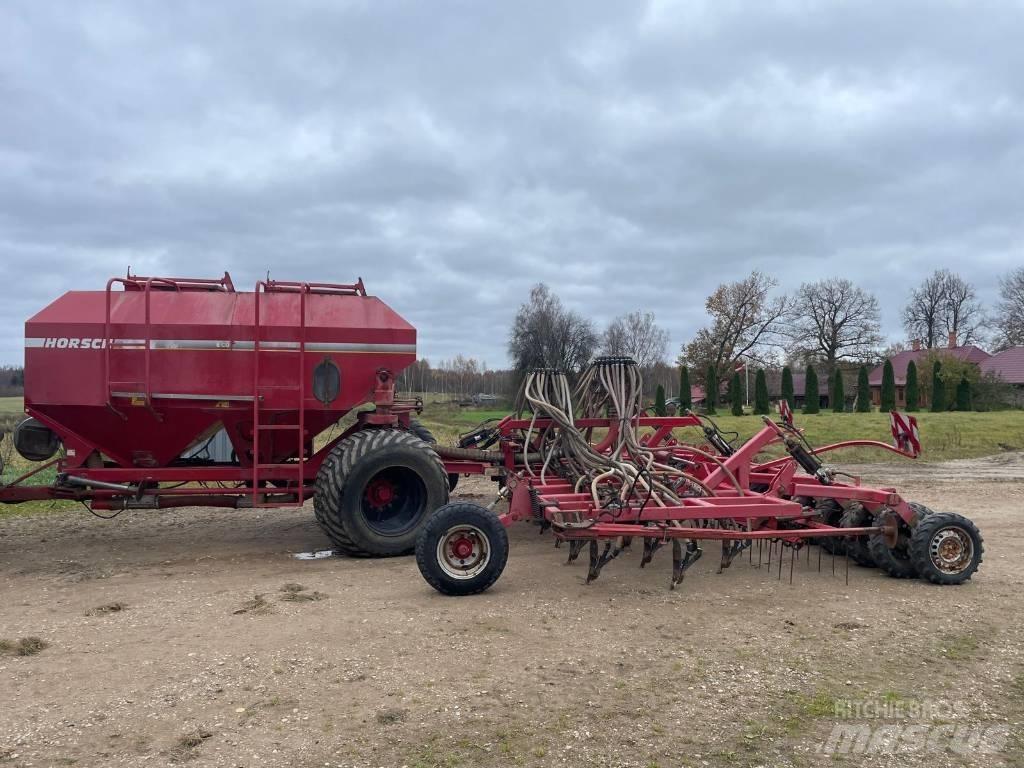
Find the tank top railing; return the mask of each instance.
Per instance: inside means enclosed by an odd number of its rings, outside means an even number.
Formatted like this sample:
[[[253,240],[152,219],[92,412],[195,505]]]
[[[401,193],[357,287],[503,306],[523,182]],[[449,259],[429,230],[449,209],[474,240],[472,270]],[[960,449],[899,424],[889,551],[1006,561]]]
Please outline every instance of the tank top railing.
[[[108,407],[122,418],[127,419],[126,415],[114,405],[116,387],[128,387],[126,394],[130,397],[141,395],[144,405],[156,419],[162,420],[162,415],[154,408],[151,384],[152,321],[151,312],[151,298],[154,290],[189,291],[213,291],[234,292],[234,286],[229,273],[225,272],[223,277],[217,279],[129,276],[107,280],[105,294],[105,311],[103,347],[104,355],[104,377]],[[112,298],[114,285],[121,285],[125,293],[142,292],[144,307],[142,348],[144,355],[142,381],[112,381],[111,354],[116,341],[113,334],[112,309]],[[139,339],[131,339],[125,346],[135,346]],[[129,324],[122,319],[121,324]]]

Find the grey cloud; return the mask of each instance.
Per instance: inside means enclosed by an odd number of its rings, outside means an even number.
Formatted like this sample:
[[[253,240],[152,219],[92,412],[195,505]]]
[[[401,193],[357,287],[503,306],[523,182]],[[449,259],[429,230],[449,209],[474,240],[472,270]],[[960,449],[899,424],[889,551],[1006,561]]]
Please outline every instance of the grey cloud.
[[[278,277],[347,281],[357,275],[419,328],[421,352],[435,360],[461,353],[503,365],[506,328],[532,282],[547,281],[569,304],[602,322],[634,308],[652,309],[679,344],[703,321],[703,299],[718,282],[757,268],[776,276],[785,289],[822,276],[844,275],[880,295],[886,334],[899,338],[899,310],[908,287],[939,265],[962,270],[988,302],[995,296],[997,276],[1024,261],[1024,45],[1024,9],[1019,3],[721,2],[418,3],[410,2],[182,3],[6,3],[0,11],[0,361],[19,361],[21,322],[64,289],[98,287],[130,264],[140,272],[215,274],[226,268],[245,286],[269,270]]]

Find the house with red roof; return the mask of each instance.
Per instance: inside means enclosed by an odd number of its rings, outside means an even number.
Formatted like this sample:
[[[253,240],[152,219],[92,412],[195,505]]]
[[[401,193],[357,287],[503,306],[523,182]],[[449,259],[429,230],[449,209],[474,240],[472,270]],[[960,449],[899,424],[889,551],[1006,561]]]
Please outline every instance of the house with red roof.
[[[957,345],[955,334],[950,333],[948,347],[933,349],[922,348],[919,341],[915,340],[912,349],[903,351],[889,358],[893,368],[896,392],[896,407],[901,408],[906,407],[906,379],[908,364],[912,359],[918,369],[918,381],[931,372],[922,371],[922,361],[931,353],[936,352],[975,364],[984,372],[984,366],[993,356],[975,345]],[[869,384],[872,395],[872,402],[875,407],[880,406],[882,380],[884,363],[871,370],[869,377]],[[918,405],[923,408],[928,406],[927,399],[922,391]]]
[[[978,365],[983,375],[994,375],[1014,387],[1018,404],[1024,403],[1024,346],[1014,346],[1003,350],[991,356]]]

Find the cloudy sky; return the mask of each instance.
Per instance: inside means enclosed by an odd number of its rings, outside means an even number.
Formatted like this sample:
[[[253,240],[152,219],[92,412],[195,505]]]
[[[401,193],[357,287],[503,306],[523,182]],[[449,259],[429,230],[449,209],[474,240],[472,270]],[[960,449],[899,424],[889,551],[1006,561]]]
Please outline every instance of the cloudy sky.
[[[936,266],[960,269],[991,302],[1000,275],[1024,263],[1024,7],[1020,2],[732,2],[728,1],[428,2],[43,2],[7,0],[0,8],[0,362],[20,363],[24,319],[66,289],[96,288],[131,265],[137,273],[213,276],[228,268],[240,287],[261,277],[347,282],[358,276],[419,329],[420,352],[435,361],[461,352],[503,366],[510,319],[534,282],[546,281],[568,304],[602,322],[634,308],[653,310],[678,347],[703,321],[703,300],[717,283],[759,268],[788,286],[832,275],[849,277],[881,298],[885,332],[899,339],[899,309],[910,286]]]

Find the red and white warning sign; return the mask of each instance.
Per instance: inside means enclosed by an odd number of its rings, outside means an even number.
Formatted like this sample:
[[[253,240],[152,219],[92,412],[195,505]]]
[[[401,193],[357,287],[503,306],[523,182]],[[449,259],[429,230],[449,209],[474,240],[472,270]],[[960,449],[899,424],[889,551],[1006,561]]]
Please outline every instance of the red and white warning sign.
[[[921,452],[920,437],[916,417],[894,411],[890,411],[891,430],[895,446],[900,450],[917,458]]]

